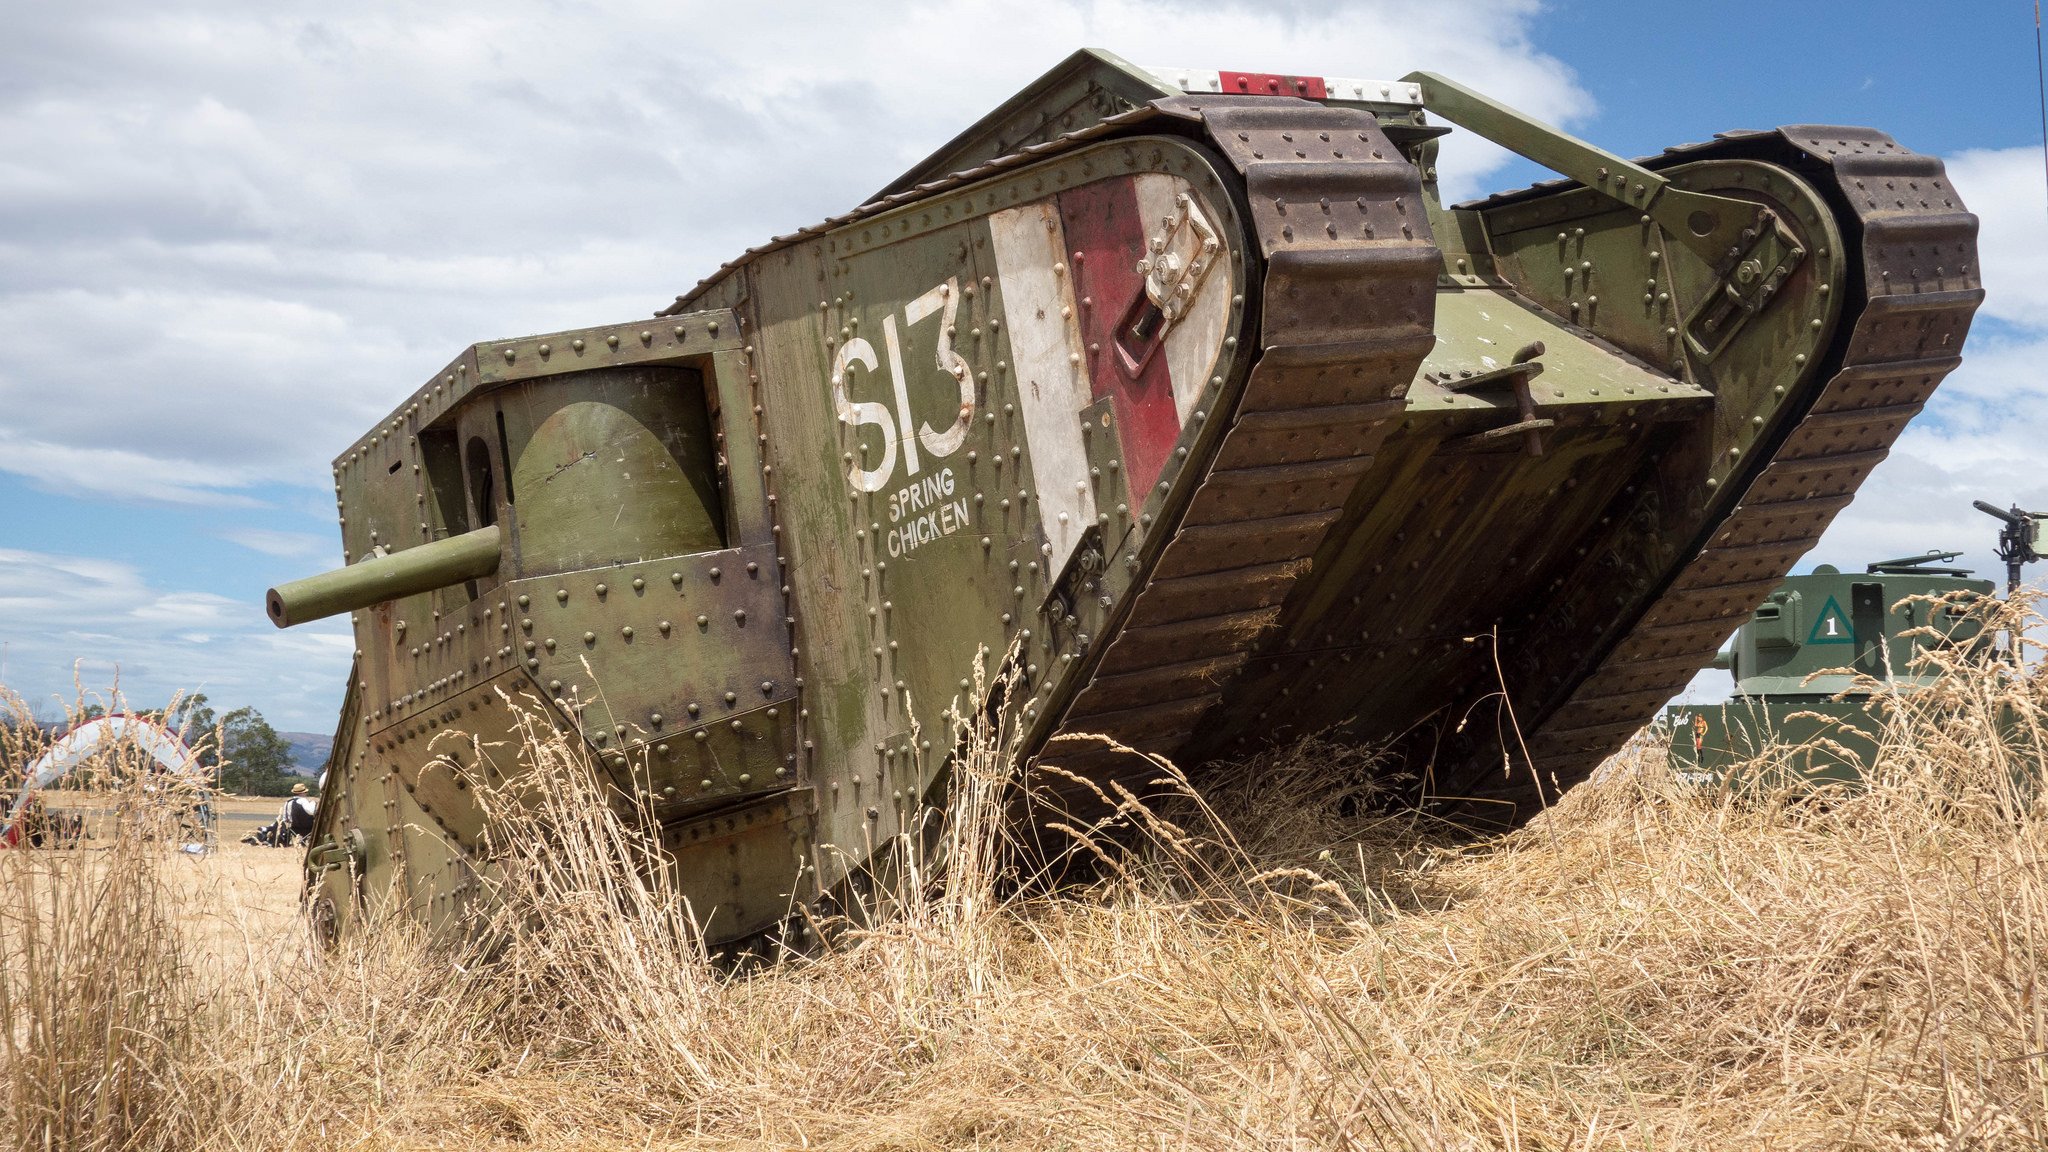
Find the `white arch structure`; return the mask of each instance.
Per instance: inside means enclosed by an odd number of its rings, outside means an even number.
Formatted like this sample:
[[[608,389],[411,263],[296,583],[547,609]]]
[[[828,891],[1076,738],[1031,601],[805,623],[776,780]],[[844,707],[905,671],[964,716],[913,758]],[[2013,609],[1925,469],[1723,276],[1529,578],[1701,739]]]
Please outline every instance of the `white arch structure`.
[[[21,836],[19,816],[31,794],[50,786],[81,765],[124,744],[148,754],[164,773],[202,779],[206,770],[177,734],[154,719],[126,714],[111,714],[80,724],[54,742],[29,768],[21,789],[0,828],[0,847],[15,847]]]

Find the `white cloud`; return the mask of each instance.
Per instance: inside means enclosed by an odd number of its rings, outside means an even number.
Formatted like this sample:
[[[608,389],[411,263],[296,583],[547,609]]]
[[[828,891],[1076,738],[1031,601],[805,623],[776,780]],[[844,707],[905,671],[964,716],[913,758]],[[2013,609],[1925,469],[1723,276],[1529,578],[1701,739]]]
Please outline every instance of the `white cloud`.
[[[253,507],[258,501],[232,491],[253,483],[260,473],[252,469],[204,463],[177,457],[153,457],[144,451],[24,439],[0,427],[0,472],[13,473],[49,491],[128,502]],[[164,443],[164,447],[174,450],[190,449],[190,444]]]
[[[0,244],[1,465],[63,492],[194,504],[267,481],[321,487],[331,455],[468,342],[646,314],[749,245],[849,208],[1079,45],[1093,43],[1150,63],[1390,77],[1425,66],[1472,78],[1540,115],[1567,120],[1590,105],[1565,68],[1532,50],[1523,32],[1536,0],[1369,0],[1319,5],[1102,0],[974,0],[886,5],[514,2],[483,7],[252,5],[192,10],[137,3],[16,11],[0,53],[0,208],[11,224]],[[1499,150],[1465,139],[1442,162],[1454,195],[1472,193]]]
[[[249,528],[240,528],[221,532],[221,538],[260,554],[287,559],[323,557],[334,551],[337,546],[332,537],[299,532]]]
[[[1946,160],[1950,182],[1981,220],[1980,259],[1987,298],[1981,314],[2004,321],[2048,330],[2048,252],[2048,182],[2044,182],[2043,155],[2038,145],[1997,150],[1968,150]]]
[[[232,707],[255,701],[272,720],[287,728],[331,728],[353,642],[344,623],[328,622],[280,633],[252,606],[209,593],[161,589],[137,566],[97,558],[0,548],[0,683],[24,692],[31,704],[49,711],[81,689],[90,700],[117,690],[137,708],[161,704],[180,692],[203,691]]]

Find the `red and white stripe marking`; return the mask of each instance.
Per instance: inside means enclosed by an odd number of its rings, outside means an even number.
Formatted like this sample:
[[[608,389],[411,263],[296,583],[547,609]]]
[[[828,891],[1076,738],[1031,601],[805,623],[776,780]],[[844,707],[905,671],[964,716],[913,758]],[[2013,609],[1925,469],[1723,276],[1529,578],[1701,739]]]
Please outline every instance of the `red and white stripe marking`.
[[[1035,478],[1041,526],[1050,547],[1048,572],[1059,574],[1088,526],[1099,515],[1082,424],[1084,408],[1110,398],[1118,465],[1134,511],[1147,498],[1217,362],[1233,292],[1229,260],[1219,253],[1178,322],[1168,326],[1160,348],[1133,371],[1115,350],[1116,329],[1144,293],[1144,276],[1136,269],[1152,234],[1161,232],[1187,182],[1166,174],[1147,174],[1098,181],[989,217]]]

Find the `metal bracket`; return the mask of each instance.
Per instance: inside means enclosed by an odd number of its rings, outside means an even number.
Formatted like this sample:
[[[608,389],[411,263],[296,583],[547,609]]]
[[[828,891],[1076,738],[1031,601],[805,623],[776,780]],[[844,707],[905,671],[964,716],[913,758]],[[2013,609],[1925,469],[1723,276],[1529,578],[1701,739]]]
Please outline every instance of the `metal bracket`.
[[[1450,443],[1466,446],[1478,446],[1520,434],[1523,438],[1526,453],[1533,458],[1543,456],[1542,432],[1555,427],[1555,420],[1539,417],[1530,382],[1544,370],[1539,358],[1547,350],[1540,340],[1519,349],[1509,366],[1469,377],[1443,382],[1440,386],[1453,392],[1470,392],[1507,385],[1517,402],[1518,418],[1514,423],[1456,439]]]
[[[1134,298],[1115,328],[1114,344],[1118,366],[1128,379],[1136,379],[1163,344],[1169,329],[1183,317],[1222,251],[1220,237],[1190,195],[1184,192],[1176,195],[1174,212],[1163,219],[1160,233],[1148,237],[1146,253],[1137,261],[1136,270],[1142,278],[1142,292]]]
[[[308,849],[306,860],[308,867],[318,872],[344,866],[359,867],[366,853],[366,837],[360,828],[351,828],[339,839],[330,837]]]
[[[1101,579],[1105,565],[1104,533],[1099,523],[1088,526],[1064,569],[1059,573],[1040,609],[1053,648],[1072,652],[1078,655],[1086,650],[1087,638],[1081,631],[1085,600],[1101,595]]]
[[[1760,227],[1760,206],[1746,201],[1679,188],[1664,176],[1517,111],[1467,87],[1431,72],[1413,72],[1403,80],[1420,86],[1424,109],[1570,178],[1654,219],[1675,240],[1698,253],[1723,276],[1733,272],[1738,254],[1749,245],[1743,230]]]
[[[1749,318],[1767,306],[1785,280],[1807,256],[1797,237],[1772,212],[1762,209],[1756,223],[1740,233],[1746,247],[1725,274],[1720,287],[1699,304],[1687,322],[1687,345],[1699,360],[1710,361],[1725,349]]]

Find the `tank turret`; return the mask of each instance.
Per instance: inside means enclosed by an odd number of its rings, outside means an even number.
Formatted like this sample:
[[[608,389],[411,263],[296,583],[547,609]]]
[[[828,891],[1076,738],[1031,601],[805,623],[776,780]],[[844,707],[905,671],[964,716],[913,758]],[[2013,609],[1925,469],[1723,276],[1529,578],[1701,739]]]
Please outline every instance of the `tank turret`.
[[[1979,298],[1974,222],[1936,162],[1869,130],[1811,126],[1732,134],[1630,162],[1429,72],[1394,80],[1147,68],[1079,52],[856,209],[744,252],[652,316],[472,345],[411,389],[334,462],[344,569],[275,593],[278,621],[348,610],[358,651],[322,804],[312,893],[323,920],[345,928],[360,902],[389,895],[433,923],[460,923],[486,859],[478,804],[520,704],[545,717],[653,821],[714,944],[774,930],[796,907],[834,894],[942,797],[952,717],[990,704],[971,697],[976,652],[1012,653],[1021,754],[1057,804],[1084,809],[1109,784],[1145,788],[1157,752],[1189,765],[1313,733],[1388,748],[1418,804],[1474,826],[1506,827],[1531,817],[1653,717],[1817,539],[1958,357]],[[1454,129],[1475,133],[1555,169],[1564,179],[1459,205],[1439,195],[1437,142]],[[1501,738],[1503,689],[1527,743]]]

